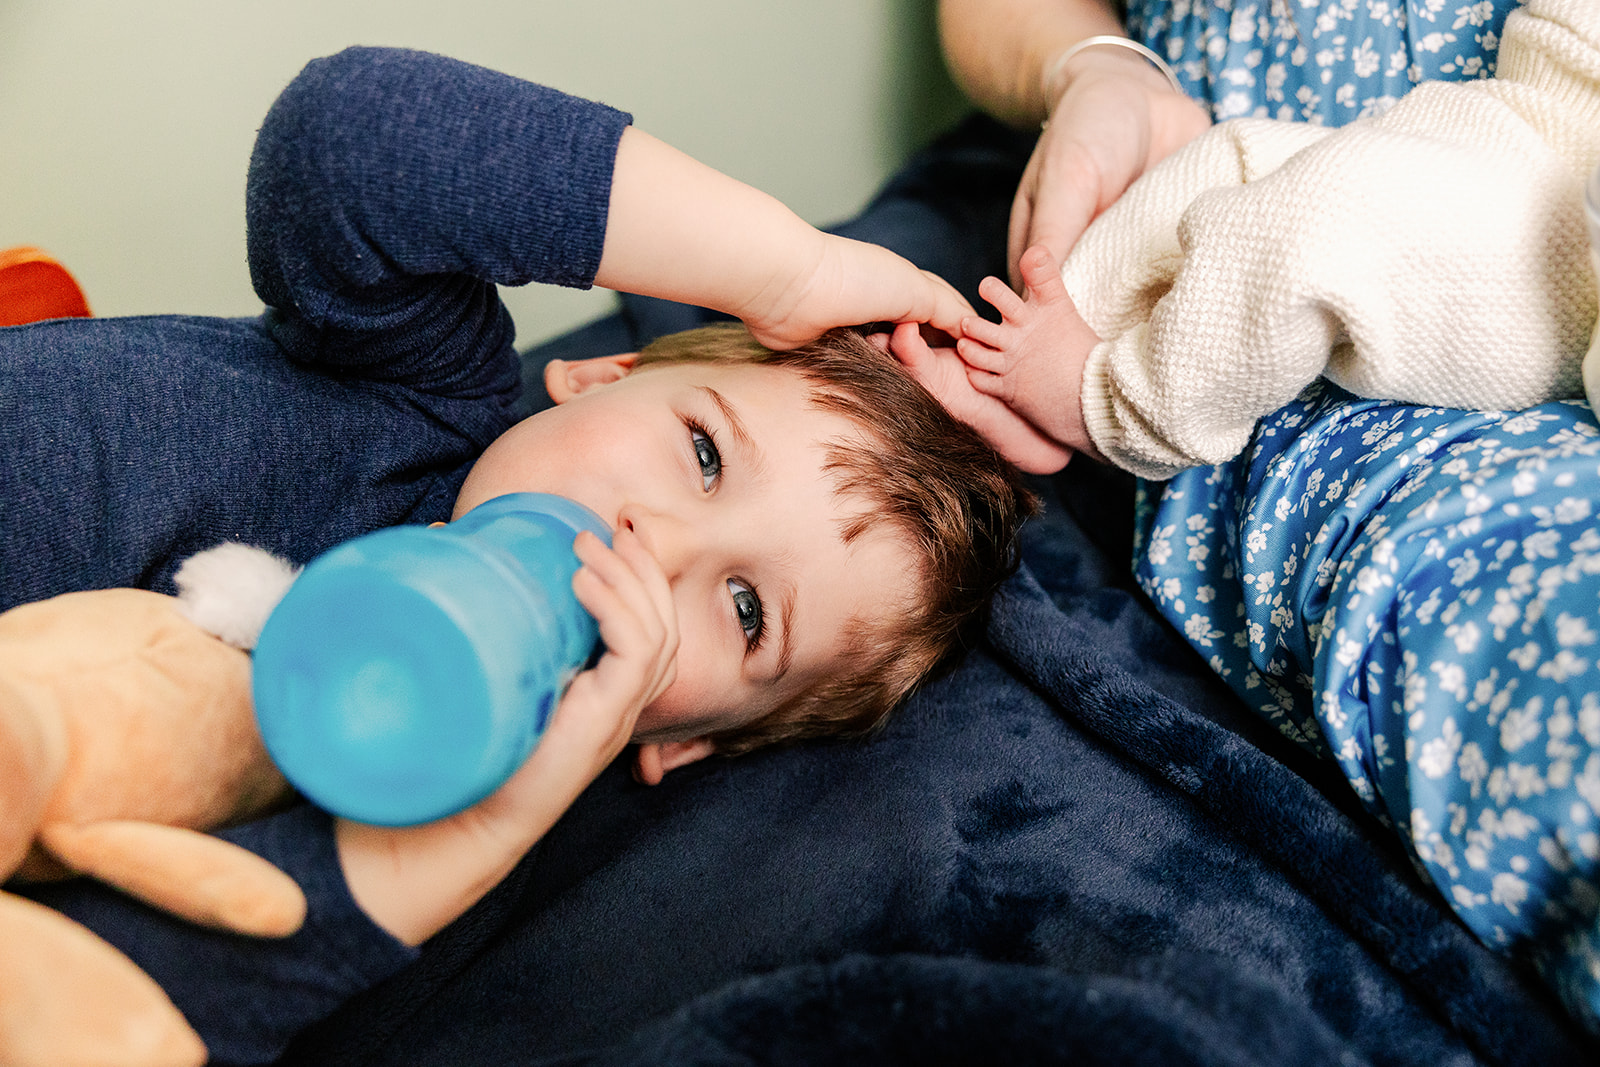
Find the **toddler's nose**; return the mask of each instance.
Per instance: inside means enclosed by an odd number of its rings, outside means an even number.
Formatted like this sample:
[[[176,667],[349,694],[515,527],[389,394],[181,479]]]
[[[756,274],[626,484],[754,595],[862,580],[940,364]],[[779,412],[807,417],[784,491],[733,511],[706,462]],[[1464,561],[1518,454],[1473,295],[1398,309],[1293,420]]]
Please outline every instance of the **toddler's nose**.
[[[662,569],[669,581],[675,579],[687,565],[695,546],[693,531],[680,519],[636,505],[627,505],[618,514],[618,528],[631,530]]]

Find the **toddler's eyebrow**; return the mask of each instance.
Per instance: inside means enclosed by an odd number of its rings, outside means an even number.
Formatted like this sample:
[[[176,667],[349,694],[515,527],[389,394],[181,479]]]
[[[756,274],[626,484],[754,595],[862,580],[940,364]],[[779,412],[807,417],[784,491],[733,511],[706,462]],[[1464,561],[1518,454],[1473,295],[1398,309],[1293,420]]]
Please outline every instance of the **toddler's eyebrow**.
[[[782,582],[778,591],[780,624],[778,628],[779,640],[779,651],[773,681],[781,680],[789,669],[793,655],[793,639],[796,592],[792,583]]]
[[[739,451],[742,465],[754,476],[759,477],[765,473],[764,456],[758,444],[748,432],[734,405],[715,389],[708,386],[697,386],[719,409]]]

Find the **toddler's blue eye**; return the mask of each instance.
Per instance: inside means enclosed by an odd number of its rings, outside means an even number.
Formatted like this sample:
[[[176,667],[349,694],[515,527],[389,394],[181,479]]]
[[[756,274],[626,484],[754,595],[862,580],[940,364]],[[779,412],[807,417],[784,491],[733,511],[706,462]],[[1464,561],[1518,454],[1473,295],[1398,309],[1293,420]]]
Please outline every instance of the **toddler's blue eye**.
[[[737,581],[730,579],[727,584],[732,596],[736,614],[741,628],[751,646],[757,644],[762,632],[762,611],[760,599],[755,592]]]
[[[722,461],[715,443],[707,433],[691,427],[690,435],[702,476],[704,489],[709,492],[714,486],[721,472]]]

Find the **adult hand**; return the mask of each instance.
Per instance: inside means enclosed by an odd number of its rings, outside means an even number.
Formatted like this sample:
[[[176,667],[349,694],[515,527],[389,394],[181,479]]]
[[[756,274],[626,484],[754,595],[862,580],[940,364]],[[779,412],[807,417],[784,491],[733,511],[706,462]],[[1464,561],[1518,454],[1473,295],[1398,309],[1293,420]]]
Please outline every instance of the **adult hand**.
[[[1142,57],[1121,49],[1098,46],[1073,56],[1063,74],[1066,82],[1021,179],[1011,211],[1007,257],[1009,279],[1014,289],[1021,289],[1019,262],[1024,250],[1042,244],[1058,262],[1063,260],[1092,220],[1115,201],[1146,170],[1203,132],[1211,123],[1203,107],[1174,90]]]

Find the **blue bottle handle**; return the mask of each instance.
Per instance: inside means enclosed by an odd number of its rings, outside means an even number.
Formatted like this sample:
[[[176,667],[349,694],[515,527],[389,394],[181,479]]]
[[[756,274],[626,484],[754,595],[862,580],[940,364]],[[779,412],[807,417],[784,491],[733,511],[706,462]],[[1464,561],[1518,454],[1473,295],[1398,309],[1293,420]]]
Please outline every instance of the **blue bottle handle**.
[[[527,760],[568,682],[592,659],[598,643],[596,623],[571,593],[571,577],[579,566],[571,546],[578,532],[588,528],[609,543],[610,531],[596,515],[571,500],[546,494],[518,493],[491,499],[445,527],[393,527],[352,540],[315,559],[293,584],[264,626],[254,654],[253,687],[257,718],[268,752],[292,784],[316,804],[337,815],[379,825],[412,825],[448,816],[486,796]]]

